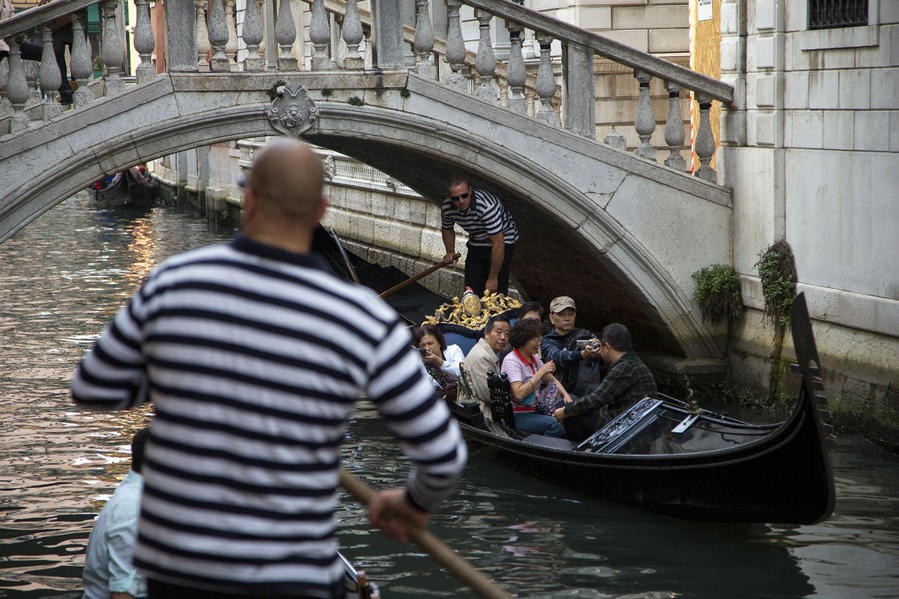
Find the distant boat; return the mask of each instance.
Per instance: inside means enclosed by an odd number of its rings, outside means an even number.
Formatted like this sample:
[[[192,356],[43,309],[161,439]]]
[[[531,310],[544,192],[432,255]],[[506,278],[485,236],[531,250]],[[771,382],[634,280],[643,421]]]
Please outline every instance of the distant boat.
[[[93,191],[98,205],[103,208],[113,208],[125,206],[143,207],[154,205],[158,192],[158,184],[152,179],[145,165],[138,165],[103,178],[94,182],[89,189]]]

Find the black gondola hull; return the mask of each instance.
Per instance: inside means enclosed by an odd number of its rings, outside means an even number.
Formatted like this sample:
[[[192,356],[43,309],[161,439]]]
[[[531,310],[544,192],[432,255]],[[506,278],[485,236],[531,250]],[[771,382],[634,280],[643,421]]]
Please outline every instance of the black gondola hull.
[[[826,452],[822,450],[815,406],[811,400],[803,398],[804,405],[798,406],[792,417],[761,440],[735,448],[698,454],[660,455],[614,455],[552,449],[495,434],[473,424],[470,410],[453,407],[466,439],[476,453],[523,472],[586,495],[612,500],[655,512],[684,518],[738,522],[813,523],[828,517],[833,509],[833,484]]]

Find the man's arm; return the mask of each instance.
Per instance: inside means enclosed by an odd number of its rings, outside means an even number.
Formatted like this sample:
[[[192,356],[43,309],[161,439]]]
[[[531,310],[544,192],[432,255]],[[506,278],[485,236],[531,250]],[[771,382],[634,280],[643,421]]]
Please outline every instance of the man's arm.
[[[441,231],[442,237],[446,252],[444,257],[444,261],[449,262],[454,261],[455,255],[455,233],[453,228],[442,228]]]
[[[492,245],[491,252],[491,262],[488,277],[485,285],[485,289],[495,293],[498,286],[498,277],[504,258],[505,248],[503,232],[500,232],[489,236]]]
[[[108,564],[108,589],[113,597],[126,598],[136,596],[141,586],[141,578],[133,564],[132,560],[138,522],[138,506],[140,499],[140,493],[128,493],[119,497],[116,505],[110,506],[112,510],[108,515],[108,525],[103,540],[107,544]]]
[[[147,389],[144,359],[141,347],[141,326],[138,317],[142,304],[141,289],[137,290],[127,305],[118,311],[112,322],[103,332],[93,347],[83,358],[72,379],[71,392],[74,402],[84,408],[117,410],[131,407],[145,401],[147,397]]]
[[[607,375],[595,389],[577,401],[569,403],[553,412],[553,416],[560,421],[567,417],[574,416],[595,411],[624,393],[630,384],[630,373],[624,364],[619,364],[617,368],[611,367]]]
[[[415,464],[406,489],[382,491],[370,514],[370,521],[388,534],[401,540],[405,538],[402,528],[393,521],[389,514],[394,514],[421,525],[426,524],[431,511],[453,492],[467,460],[467,450],[457,423],[452,418],[445,403],[435,395],[428,376],[420,371],[420,355],[410,347],[410,335],[405,325],[397,318],[389,327],[386,337],[372,348],[367,368],[370,378],[366,389],[367,395],[398,440],[403,453]]]
[[[473,349],[466,358],[464,362],[465,368],[469,375],[471,386],[476,398],[482,403],[489,404],[490,400],[490,396],[489,387],[487,381],[487,370],[499,371],[499,367],[490,357],[481,351],[476,351]]]

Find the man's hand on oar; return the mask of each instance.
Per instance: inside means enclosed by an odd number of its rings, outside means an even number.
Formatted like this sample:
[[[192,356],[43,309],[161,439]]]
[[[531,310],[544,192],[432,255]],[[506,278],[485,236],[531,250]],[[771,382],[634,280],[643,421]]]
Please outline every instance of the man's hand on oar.
[[[369,504],[369,522],[395,540],[409,542],[409,536],[408,532],[410,528],[425,528],[429,522],[430,514],[420,510],[411,504],[404,489],[391,489],[378,492],[373,495]]]
[[[507,593],[427,530],[425,526],[429,519],[429,514],[422,512],[410,504],[403,489],[391,489],[377,494],[362,481],[348,473],[345,469],[340,468],[340,485],[362,503],[369,506],[370,522],[395,539],[403,541],[409,540],[423,549],[438,563],[459,579],[472,588],[477,595],[485,599],[511,599],[511,595]],[[372,511],[378,515],[372,516]]]

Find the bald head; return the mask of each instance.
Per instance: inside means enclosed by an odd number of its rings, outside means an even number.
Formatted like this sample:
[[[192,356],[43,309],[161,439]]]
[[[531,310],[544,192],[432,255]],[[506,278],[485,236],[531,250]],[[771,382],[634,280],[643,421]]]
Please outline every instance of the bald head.
[[[317,215],[322,201],[323,168],[320,160],[307,145],[294,139],[284,137],[270,142],[256,155],[250,175],[249,185],[255,198],[259,203],[259,207],[266,215],[274,218],[307,219]]]

